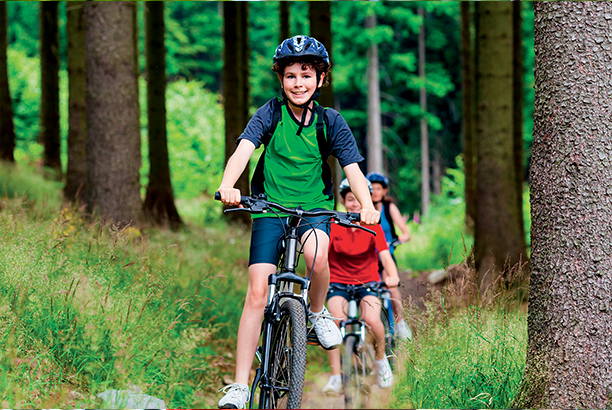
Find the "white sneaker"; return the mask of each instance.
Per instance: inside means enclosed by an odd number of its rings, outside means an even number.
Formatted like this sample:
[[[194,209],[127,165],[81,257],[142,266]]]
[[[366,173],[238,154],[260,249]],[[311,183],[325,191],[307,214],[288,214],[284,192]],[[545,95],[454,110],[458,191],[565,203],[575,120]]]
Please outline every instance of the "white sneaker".
[[[250,396],[249,388],[247,385],[243,384],[234,383],[225,387],[219,391],[226,393],[224,397],[220,400],[218,404],[218,408],[223,409],[244,409],[248,400]]]
[[[327,384],[324,386],[322,391],[325,393],[331,393],[340,395],[343,391],[342,377],[339,375],[335,375],[337,376],[332,375],[329,380]]]
[[[412,332],[410,328],[404,320],[401,321],[396,323],[395,326],[395,336],[400,339],[407,340],[411,340],[412,338]]]
[[[320,313],[316,314],[310,312],[309,316],[309,320],[312,325],[322,347],[326,349],[334,349],[342,343],[342,336],[340,330],[333,320],[334,319],[325,307]]]
[[[376,361],[377,371],[377,383],[380,388],[387,388],[392,386],[394,377],[387,357],[382,360]]]

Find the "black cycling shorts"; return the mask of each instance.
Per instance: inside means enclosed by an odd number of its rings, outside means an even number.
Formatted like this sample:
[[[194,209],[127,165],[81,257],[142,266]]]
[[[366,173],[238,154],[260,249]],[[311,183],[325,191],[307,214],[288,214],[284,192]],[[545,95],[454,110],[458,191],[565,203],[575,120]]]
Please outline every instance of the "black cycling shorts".
[[[283,252],[282,239],[283,235],[288,228],[288,218],[266,217],[253,219],[250,249],[249,266],[258,263],[270,263],[277,266]],[[303,218],[300,222],[298,229],[298,237],[301,238],[307,232],[314,228],[323,231],[329,238],[330,232],[330,216],[321,216],[319,217]]]
[[[377,282],[370,282],[363,285],[350,285],[338,283],[330,283],[326,299],[328,301],[331,297],[340,296],[348,301],[349,299],[348,286],[356,286],[356,300],[359,302],[363,297],[371,295],[372,296],[378,297],[377,286]]]

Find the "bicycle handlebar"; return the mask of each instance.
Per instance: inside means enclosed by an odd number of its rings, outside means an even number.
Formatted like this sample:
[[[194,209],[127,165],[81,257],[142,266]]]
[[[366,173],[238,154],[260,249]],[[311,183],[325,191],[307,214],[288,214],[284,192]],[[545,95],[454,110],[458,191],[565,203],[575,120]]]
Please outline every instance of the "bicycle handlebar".
[[[232,212],[248,212],[252,214],[266,213],[271,210],[277,210],[282,212],[282,213],[302,218],[307,217],[328,216],[334,219],[334,222],[344,227],[357,228],[370,233],[376,236],[376,232],[360,225],[351,223],[361,221],[361,214],[353,212],[342,212],[329,210],[313,211],[308,211],[304,210],[300,207],[294,208],[288,208],[282,205],[267,200],[264,193],[258,197],[246,196],[241,196],[241,204],[248,208],[236,208],[226,209],[223,213]],[[216,191],[214,199],[221,201],[220,193]]]

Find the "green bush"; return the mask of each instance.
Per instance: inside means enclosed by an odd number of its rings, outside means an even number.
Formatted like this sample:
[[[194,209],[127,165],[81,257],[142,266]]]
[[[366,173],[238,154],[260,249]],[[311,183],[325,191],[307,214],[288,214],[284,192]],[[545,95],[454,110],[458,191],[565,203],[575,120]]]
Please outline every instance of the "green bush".
[[[399,268],[403,270],[411,269],[420,271],[425,270],[439,269],[464,260],[471,251],[473,243],[473,237],[467,233],[465,226],[465,203],[463,197],[465,180],[462,170],[460,158],[458,160],[459,169],[447,169],[447,175],[442,178],[442,193],[433,198],[428,214],[422,218],[419,224],[412,222],[408,223],[411,239],[408,243],[400,246],[396,249],[395,254]]]

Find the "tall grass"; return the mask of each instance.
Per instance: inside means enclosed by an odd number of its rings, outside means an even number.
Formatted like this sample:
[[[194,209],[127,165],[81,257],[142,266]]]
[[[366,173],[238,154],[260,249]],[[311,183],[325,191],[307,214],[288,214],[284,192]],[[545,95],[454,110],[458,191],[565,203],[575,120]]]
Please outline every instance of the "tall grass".
[[[139,386],[145,393],[164,399],[169,407],[209,407],[214,405],[214,393],[222,383],[222,374],[229,352],[235,350],[235,333],[244,298],[248,236],[241,231],[230,229],[221,221],[176,232],[155,229],[144,231],[130,227],[123,229],[100,225],[99,221],[85,221],[73,207],[49,207],[53,202],[42,194],[16,193],[14,199],[5,194],[0,206],[0,395],[3,407],[98,407],[102,405],[94,395],[108,389],[125,389],[130,383]],[[18,175],[1,174],[0,181],[5,186],[15,186],[14,178],[28,180],[17,171]]]

